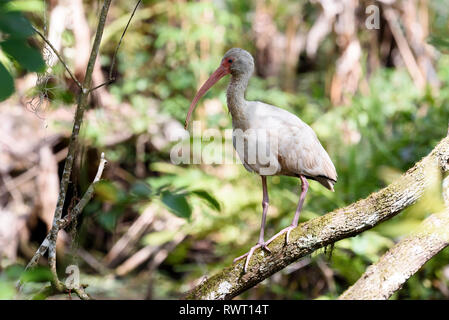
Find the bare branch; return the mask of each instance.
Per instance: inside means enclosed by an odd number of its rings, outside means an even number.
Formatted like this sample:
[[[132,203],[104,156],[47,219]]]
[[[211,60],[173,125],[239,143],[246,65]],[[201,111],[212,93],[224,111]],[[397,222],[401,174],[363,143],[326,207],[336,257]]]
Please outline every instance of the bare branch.
[[[44,41],[52,50],[66,70],[69,74],[72,79],[77,85],[81,90],[83,88],[81,84],[72,73],[67,65],[64,60],[56,49],[51,43],[44,35],[43,33],[33,26],[32,27],[33,29]]]
[[[109,79],[113,79],[112,72],[113,74],[113,69],[115,65],[115,62],[117,54],[121,44],[126,32],[135,13],[138,7],[141,2],[141,0],[138,0],[131,15],[125,28],[121,36],[114,53],[109,74]]]
[[[56,242],[59,229],[58,222],[61,218],[67,190],[72,170],[74,160],[76,156],[76,149],[80,128],[82,124],[84,112],[87,106],[89,92],[86,88],[90,87],[92,80],[92,74],[95,62],[99,52],[99,49],[110,4],[112,0],[105,0],[101,12],[95,38],[86,71],[84,80],[82,85],[83,89],[80,93],[78,99],[78,103],[75,115],[74,124],[69,144],[68,153],[64,168],[60,186],[60,191],[54,217],[52,229],[50,231],[50,235],[48,251],[49,251],[48,257],[51,271],[55,277],[54,281],[54,285],[57,286],[58,290],[62,290],[59,283],[56,278]]]
[[[106,86],[114,82],[115,80],[115,78],[113,78],[109,80],[89,90],[89,92],[95,91],[97,89],[102,88],[100,87]]]
[[[62,229],[63,229],[69,225],[71,221],[74,221],[81,213],[86,205],[91,199],[93,197],[95,184],[99,181],[102,175],[105,166],[107,162],[104,156],[102,152],[99,166],[97,172],[96,176],[91,184],[88,188],[83,196],[74,208],[70,212],[68,215],[58,221],[60,231]]]
[[[91,92],[99,88],[110,84],[114,82],[117,79],[113,76],[113,72],[115,65],[116,61],[116,57],[121,44],[127,30],[130,24],[132,19],[134,16],[137,9],[141,2],[141,0],[138,0],[133,10],[129,19],[121,36],[115,50],[113,55],[109,72],[109,77],[108,81],[93,88],[88,91]]]
[[[58,231],[67,227],[82,211],[87,203],[89,202],[93,195],[95,183],[100,179],[106,163],[108,162],[104,157],[104,153],[102,153],[100,162],[96,176],[92,183],[87,190],[81,199],[68,216],[61,219],[57,222],[58,227]],[[29,263],[26,268],[27,269],[34,267],[38,262],[40,258],[44,255],[48,248],[50,243],[50,239],[51,231],[44,240]]]
[[[395,292],[414,274],[429,260],[444,248],[449,245],[449,210],[432,215],[424,221],[414,233],[397,244],[381,257],[378,262],[370,266],[357,282],[343,293],[339,298],[342,300],[371,300],[388,299]]]
[[[62,293],[65,289],[64,284],[59,281],[56,269],[56,244],[59,231],[64,228],[77,216],[81,213],[84,207],[92,197],[94,190],[94,185],[100,178],[106,162],[102,153],[98,171],[93,183],[89,187],[83,197],[72,211],[63,219],[61,219],[66,195],[72,172],[73,165],[76,154],[79,133],[83,120],[84,111],[87,107],[88,98],[91,91],[92,76],[95,64],[97,58],[109,8],[112,0],[105,0],[102,7],[97,28],[95,37],[86,70],[83,85],[76,79],[67,66],[58,52],[50,42],[40,31],[33,27],[36,33],[47,43],[64,66],[72,78],[81,90],[78,96],[78,102],[75,114],[72,132],[69,143],[68,150],[63,172],[61,179],[59,193],[52,224],[50,231],[25,269],[35,266],[48,249],[48,260],[53,277],[52,282],[52,287],[57,291]],[[117,46],[113,59],[110,75],[112,74],[112,69],[115,63],[115,57],[131,20],[134,15],[141,0],[139,0],[135,7]],[[76,293],[82,298],[89,298],[80,287]],[[19,292],[22,284],[19,280],[18,286]]]
[[[272,253],[268,254],[260,250],[256,250],[252,258],[247,272],[243,273],[243,260],[238,261],[202,283],[186,294],[186,299],[231,299],[302,257],[306,256],[318,249],[342,239],[357,235],[392,217],[421,198],[425,191],[436,183],[435,174],[429,174],[449,170],[449,138],[445,137],[429,155],[416,164],[392,184],[368,197],[350,205],[301,224],[290,233],[290,244],[285,245],[283,236],[276,239],[268,246]]]
[[[56,233],[65,228],[69,225],[71,221],[75,220],[81,213],[86,205],[91,199],[93,195],[94,191],[94,186],[100,179],[107,161],[104,156],[102,152],[99,166],[95,177],[92,183],[87,190],[81,199],[71,212],[67,216],[62,219],[59,219],[55,224],[57,229]],[[27,270],[35,266],[51,245],[56,245],[51,243],[52,232],[51,229],[28,264],[25,270]],[[63,285],[58,281],[59,285],[57,289],[59,291],[63,291]],[[20,280],[17,285],[19,292],[23,283]]]
[[[60,228],[58,223],[61,218],[63,206],[65,201],[66,194],[72,170],[74,159],[76,155],[76,148],[80,128],[83,121],[83,116],[85,109],[87,106],[88,90],[83,89],[80,93],[71,136],[68,149],[68,154],[65,162],[63,174],[61,180],[60,191],[54,217],[52,229],[45,239],[28,265],[27,269],[37,264],[41,256],[49,249],[49,260],[53,273],[56,274],[56,251],[55,253],[57,234]],[[82,87],[89,87],[91,83],[94,64],[99,51],[99,47],[106,20],[106,16],[111,2],[113,0],[105,0],[101,13],[94,43],[89,60],[83,85]]]

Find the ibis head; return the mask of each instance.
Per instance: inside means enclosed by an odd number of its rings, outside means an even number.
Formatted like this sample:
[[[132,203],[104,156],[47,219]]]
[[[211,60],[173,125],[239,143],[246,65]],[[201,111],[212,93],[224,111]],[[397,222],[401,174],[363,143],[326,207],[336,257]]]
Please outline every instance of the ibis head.
[[[250,53],[245,50],[238,48],[233,48],[228,50],[222,59],[220,65],[198,91],[195,96],[189,108],[185,123],[185,128],[187,129],[191,116],[199,100],[213,85],[226,75],[230,74],[234,77],[250,77],[254,70],[254,60]]]

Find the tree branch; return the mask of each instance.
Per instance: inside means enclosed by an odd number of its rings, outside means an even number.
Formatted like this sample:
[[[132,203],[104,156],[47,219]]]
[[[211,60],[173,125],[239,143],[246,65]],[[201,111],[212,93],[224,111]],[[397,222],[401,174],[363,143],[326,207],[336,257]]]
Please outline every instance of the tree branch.
[[[53,284],[60,292],[63,289],[57,277],[56,266],[56,240],[60,229],[59,225],[66,196],[68,185],[70,181],[74,159],[75,159],[79,133],[83,120],[83,115],[87,105],[89,90],[92,80],[92,74],[99,49],[109,7],[112,0],[105,0],[101,12],[95,38],[82,87],[83,88],[79,94],[73,127],[68,149],[68,154],[65,163],[63,173],[60,184],[60,190],[54,216],[52,228],[47,236],[37,251],[35,255],[28,264],[26,269],[30,268],[37,264],[40,258],[48,248],[49,265],[54,277]]]
[[[62,292],[66,292],[70,294],[72,291],[77,294],[80,299],[83,300],[91,300],[91,299],[90,295],[85,292],[84,287],[72,288],[74,289],[68,288],[65,284],[61,284],[62,288],[61,292],[57,291],[54,286],[50,285],[47,286],[38,291],[39,292],[32,296],[31,300],[44,300],[49,297]]]
[[[356,283],[346,290],[339,298],[342,300],[365,299],[373,300],[388,299],[395,292],[401,288],[403,284],[425,264],[429,260],[449,244],[449,175],[443,180],[442,187],[442,196],[447,210],[433,214],[429,217],[409,236],[406,239],[402,240],[389,250],[374,264],[369,267]]]
[[[125,35],[133,17],[134,16],[137,9],[141,2],[141,0],[138,0],[133,10],[129,19],[121,36],[118,43],[113,55],[109,72],[109,79],[105,82],[89,90],[91,92],[101,87],[106,86],[114,82],[116,79],[113,75],[113,70],[115,65],[116,59],[117,54],[123,39]]]
[[[58,223],[59,225],[59,229],[63,229],[67,227],[70,223],[70,222],[75,220],[81,213],[84,208],[93,196],[95,184],[101,179],[102,173],[107,162],[102,152],[99,166],[97,172],[96,176],[91,184],[88,188],[83,196],[77,204],[64,218],[60,219]]]
[[[70,211],[66,217],[59,219],[56,223],[58,229],[57,231],[64,229],[81,214],[86,204],[90,201],[93,196],[95,184],[100,180],[105,166],[107,162],[104,156],[104,153],[102,153],[96,176],[91,184],[83,196],[74,208]],[[51,244],[51,238],[52,232],[50,231],[28,264],[25,270],[31,268],[37,264],[39,260],[45,253],[49,248]],[[64,285],[58,281],[60,280],[55,279],[58,283],[59,287],[53,288],[57,291],[62,292],[66,291]],[[74,290],[83,299],[82,295],[85,297],[89,296],[83,292],[82,287],[78,290],[80,291]],[[20,280],[17,285],[19,292],[23,283]],[[50,291],[44,290],[45,292]]]
[[[82,89],[82,85],[72,73],[67,65],[59,53],[49,40],[45,37],[43,33],[33,26],[32,27],[33,29],[43,40],[51,49],[57,57],[66,70],[69,74],[72,79],[77,85],[80,89]]]
[[[395,292],[414,274],[429,260],[449,244],[449,210],[433,214],[425,220],[413,234],[398,243],[379,259],[379,261],[369,267],[359,280],[342,294],[338,299],[345,300],[371,300],[388,299]]]
[[[230,299],[259,283],[276,272],[284,268],[293,262],[313,252],[318,249],[342,239],[357,235],[396,215],[405,208],[415,203],[429,187],[435,184],[435,176],[432,172],[449,171],[449,138],[445,137],[434,149],[429,155],[417,163],[396,181],[385,188],[353,204],[301,224],[290,233],[290,244],[284,246],[284,237],[279,237],[269,244],[270,254],[257,249],[254,253],[246,273],[242,273],[245,261],[241,260],[205,281],[186,294],[185,299]]]
[[[83,121],[83,115],[86,108],[89,94],[88,88],[90,87],[92,80],[92,74],[99,49],[109,7],[112,0],[105,0],[101,12],[95,38],[86,71],[85,77],[83,83],[83,88],[79,95],[77,108],[76,110],[74,124],[69,144],[67,157],[64,168],[60,186],[60,191],[54,217],[52,229],[50,230],[49,247],[49,252],[48,257],[51,271],[55,277],[54,281],[54,285],[57,286],[58,290],[62,290],[57,279],[56,266],[56,242],[59,229],[58,222],[61,218],[67,190],[72,170],[73,163],[76,156],[76,148],[78,141],[78,137],[81,125]]]

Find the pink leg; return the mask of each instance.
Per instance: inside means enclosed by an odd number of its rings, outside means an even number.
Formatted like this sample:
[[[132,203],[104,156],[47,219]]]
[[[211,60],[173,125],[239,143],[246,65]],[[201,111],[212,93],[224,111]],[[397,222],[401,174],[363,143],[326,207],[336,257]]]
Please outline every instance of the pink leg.
[[[300,178],[302,182],[302,189],[300,197],[295,214],[295,215],[291,224],[291,225],[283,229],[271,238],[264,244],[268,245],[270,243],[280,235],[286,232],[287,232],[286,237],[286,244],[288,244],[289,240],[289,235],[291,231],[292,230],[297,227],[300,215],[304,202],[308,189],[309,185],[307,180],[304,176],[300,175]]]
[[[260,231],[259,238],[257,245],[253,246],[248,253],[234,259],[234,263],[235,262],[247,256],[244,268],[244,272],[246,272],[250,259],[252,255],[257,248],[262,248],[268,251],[269,252],[271,252],[267,246],[267,244],[269,244],[264,241],[264,230],[266,221],[266,217],[269,205],[269,201],[266,180],[266,176],[261,176],[262,180],[263,194],[263,199],[262,203],[263,211]]]

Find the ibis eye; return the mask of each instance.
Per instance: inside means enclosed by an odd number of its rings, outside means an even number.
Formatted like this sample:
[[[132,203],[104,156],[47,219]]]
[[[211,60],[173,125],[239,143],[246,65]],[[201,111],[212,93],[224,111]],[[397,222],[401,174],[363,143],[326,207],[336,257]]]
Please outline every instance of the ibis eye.
[[[232,63],[234,61],[232,59],[228,59],[228,63]]]

